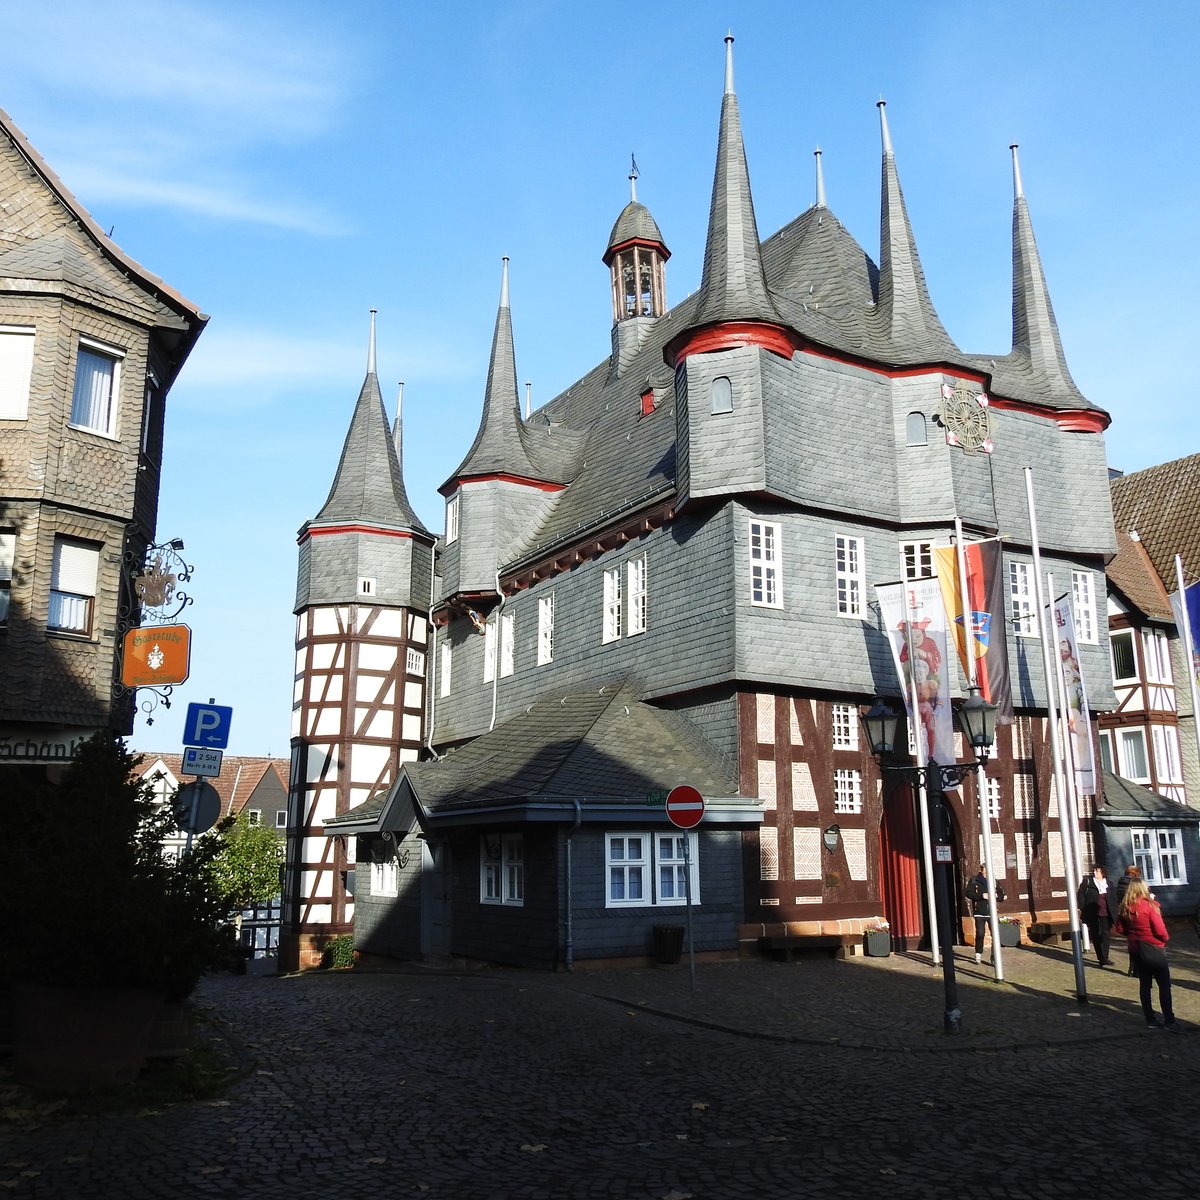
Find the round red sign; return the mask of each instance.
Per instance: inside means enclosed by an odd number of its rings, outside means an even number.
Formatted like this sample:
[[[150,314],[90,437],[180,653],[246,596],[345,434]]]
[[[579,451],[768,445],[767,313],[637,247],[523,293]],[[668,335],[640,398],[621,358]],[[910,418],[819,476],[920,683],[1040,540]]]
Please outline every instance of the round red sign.
[[[705,802],[698,790],[688,785],[681,785],[672,789],[666,798],[666,808],[667,816],[674,825],[680,828],[689,829],[699,824],[704,814]]]

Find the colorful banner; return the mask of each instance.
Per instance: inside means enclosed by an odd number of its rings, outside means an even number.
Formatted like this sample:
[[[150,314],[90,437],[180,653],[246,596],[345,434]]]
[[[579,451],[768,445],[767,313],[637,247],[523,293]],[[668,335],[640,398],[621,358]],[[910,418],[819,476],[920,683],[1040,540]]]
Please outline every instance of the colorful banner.
[[[1183,589],[1186,605],[1181,605],[1178,590],[1171,594],[1170,599],[1180,637],[1185,637],[1185,625],[1188,632],[1193,652],[1192,675],[1196,682],[1200,685],[1200,647],[1197,643],[1197,639],[1200,634],[1200,581]]]
[[[1014,717],[1006,635],[1007,607],[1002,566],[1002,551],[1000,538],[964,544],[970,626],[971,649],[975,660],[975,677],[983,698],[999,707],[998,724],[1012,724]],[[967,653],[967,638],[956,551],[954,547],[934,548],[933,555],[948,621],[953,629],[963,671],[970,677]]]
[[[916,727],[923,739],[923,757],[944,764],[954,763],[956,759],[948,673],[945,612],[937,578],[875,586],[883,621],[904,695],[905,706],[911,725],[913,721],[912,698],[915,683],[917,711]]]
[[[1062,714],[1067,724],[1075,770],[1077,795],[1096,795],[1096,785],[1090,715],[1083,681],[1070,598],[1064,595],[1053,604],[1053,627],[1055,631],[1055,648],[1061,659],[1066,695],[1067,711]]]

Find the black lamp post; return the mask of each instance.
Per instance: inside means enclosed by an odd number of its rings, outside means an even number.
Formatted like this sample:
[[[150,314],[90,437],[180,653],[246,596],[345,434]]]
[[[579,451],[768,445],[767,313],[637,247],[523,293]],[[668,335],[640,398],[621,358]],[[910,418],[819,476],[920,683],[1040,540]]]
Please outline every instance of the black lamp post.
[[[955,711],[955,718],[969,748],[976,756],[973,761],[944,765],[931,759],[924,767],[890,764],[885,760],[895,754],[895,738],[899,714],[877,699],[871,709],[861,717],[869,744],[883,771],[923,784],[928,807],[930,835],[938,843],[948,843],[950,838],[949,816],[945,801],[945,788],[961,785],[966,776],[986,764],[994,741],[998,707],[983,700],[977,689],[972,688],[970,697]],[[954,963],[954,944],[951,931],[951,864],[948,859],[934,863],[936,920],[942,952],[944,995],[944,1032],[954,1035],[962,1031]]]

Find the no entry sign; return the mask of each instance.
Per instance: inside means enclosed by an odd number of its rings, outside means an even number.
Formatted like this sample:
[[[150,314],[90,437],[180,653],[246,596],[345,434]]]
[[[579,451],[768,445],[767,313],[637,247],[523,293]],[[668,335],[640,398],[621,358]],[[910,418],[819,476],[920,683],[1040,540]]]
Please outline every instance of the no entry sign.
[[[672,789],[666,798],[666,812],[669,819],[678,828],[689,829],[699,824],[704,814],[705,804],[703,797],[694,787],[683,785]]]

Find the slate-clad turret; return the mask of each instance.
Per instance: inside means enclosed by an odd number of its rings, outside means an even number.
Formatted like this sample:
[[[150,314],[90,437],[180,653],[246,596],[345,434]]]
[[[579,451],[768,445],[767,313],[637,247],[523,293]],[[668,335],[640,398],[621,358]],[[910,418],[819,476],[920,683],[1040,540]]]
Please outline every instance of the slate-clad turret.
[[[944,328],[931,302],[901,190],[886,114],[886,104],[878,101],[882,140],[881,235],[878,300],[873,322],[879,352],[895,363],[954,361],[961,355]]]

